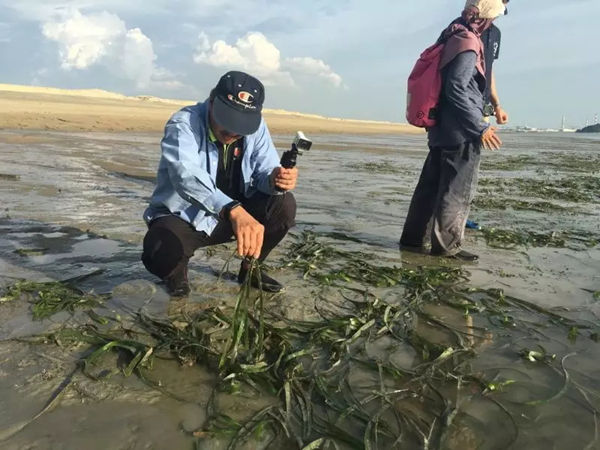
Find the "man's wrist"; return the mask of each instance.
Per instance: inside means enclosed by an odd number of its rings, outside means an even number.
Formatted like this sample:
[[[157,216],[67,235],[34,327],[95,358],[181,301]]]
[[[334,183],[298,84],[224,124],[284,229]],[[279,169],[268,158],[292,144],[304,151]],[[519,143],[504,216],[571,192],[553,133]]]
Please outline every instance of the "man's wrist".
[[[231,219],[231,214],[233,210],[241,206],[242,204],[238,201],[232,201],[224,206],[221,213],[222,217],[223,218],[229,220]]]

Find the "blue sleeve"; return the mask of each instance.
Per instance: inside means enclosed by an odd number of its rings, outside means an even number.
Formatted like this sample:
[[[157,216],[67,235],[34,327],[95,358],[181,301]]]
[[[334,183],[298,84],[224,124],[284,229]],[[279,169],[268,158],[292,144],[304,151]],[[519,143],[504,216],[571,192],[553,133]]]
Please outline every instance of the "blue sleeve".
[[[469,100],[473,95],[481,94],[470,89],[469,86],[475,70],[477,54],[472,51],[467,51],[459,54],[450,62],[445,70],[444,83],[443,90],[447,103],[454,112],[457,121],[464,131],[465,134],[474,139],[478,139],[489,126],[483,119],[483,113],[474,103]]]
[[[169,121],[165,128],[165,133],[161,143],[162,155],[167,164],[169,178],[178,195],[187,201],[202,208],[213,215],[218,215],[224,206],[233,200],[217,188],[206,168],[202,166],[200,158],[206,157],[198,153],[199,147],[195,136],[189,124],[181,121]]]
[[[253,183],[258,191],[271,195],[279,193],[271,183],[270,176],[273,170],[280,165],[277,151],[272,141],[268,128],[263,120],[254,137],[254,151],[253,156],[254,160]]]

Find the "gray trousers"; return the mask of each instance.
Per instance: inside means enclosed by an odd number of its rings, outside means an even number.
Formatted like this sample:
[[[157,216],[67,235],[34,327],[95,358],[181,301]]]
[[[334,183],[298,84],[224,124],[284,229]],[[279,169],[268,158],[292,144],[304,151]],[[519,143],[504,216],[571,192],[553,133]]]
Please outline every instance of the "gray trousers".
[[[431,147],[412,198],[400,241],[400,246],[424,248],[430,238],[432,255],[454,255],[460,251],[466,222],[475,192],[480,161],[481,143],[466,143],[457,146],[447,147]]]

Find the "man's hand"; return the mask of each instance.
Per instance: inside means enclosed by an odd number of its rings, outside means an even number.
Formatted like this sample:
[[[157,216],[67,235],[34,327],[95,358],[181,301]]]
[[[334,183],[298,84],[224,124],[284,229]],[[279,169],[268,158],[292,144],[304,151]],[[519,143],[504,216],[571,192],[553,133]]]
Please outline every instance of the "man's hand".
[[[501,148],[502,142],[496,134],[497,128],[491,126],[482,134],[481,140],[483,147],[490,150],[497,150]]]
[[[494,108],[495,113],[496,121],[498,125],[503,125],[507,123],[508,123],[509,117],[507,113],[503,109],[500,105],[499,105]]]
[[[298,175],[298,171],[297,167],[292,168],[288,169],[282,167],[278,167],[273,170],[271,174],[273,185],[281,190],[286,191],[293,190],[296,186]]]
[[[234,234],[237,240],[237,251],[240,256],[245,257],[251,257],[258,258],[261,252],[264,236],[264,226],[260,223],[242,207],[240,206],[231,210],[230,217]]]

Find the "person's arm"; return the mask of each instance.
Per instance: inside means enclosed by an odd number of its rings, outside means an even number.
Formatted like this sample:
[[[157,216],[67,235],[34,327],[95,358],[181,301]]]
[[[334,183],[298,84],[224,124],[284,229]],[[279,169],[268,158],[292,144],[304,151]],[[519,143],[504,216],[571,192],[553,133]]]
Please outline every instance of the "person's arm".
[[[483,119],[482,111],[468,101],[470,95],[468,88],[474,72],[477,60],[477,55],[472,51],[465,51],[456,56],[446,69],[443,88],[445,96],[449,104],[454,111],[459,123],[463,128],[467,135],[474,141],[481,141],[484,147],[490,149],[499,149],[501,145],[501,141],[495,134],[496,129],[490,126]]]
[[[200,207],[214,216],[218,216],[224,207],[233,201],[232,199],[217,188],[206,168],[201,166],[199,159],[205,156],[198,154],[198,144],[189,123],[185,121],[172,119],[166,124],[164,137],[161,142],[162,154],[167,166],[169,177],[177,193],[187,201]]]
[[[460,125],[468,136],[473,140],[478,140],[489,126],[483,119],[482,111],[472,104],[469,99],[472,94],[469,90],[469,85],[473,76],[477,59],[477,55],[472,51],[467,51],[459,54],[450,62],[445,70],[444,83],[443,90],[445,99],[452,110]]]
[[[508,123],[508,115],[501,106],[497,90],[495,76],[494,72],[492,72],[491,80],[490,93],[490,100],[494,110],[497,123],[501,125]]]

